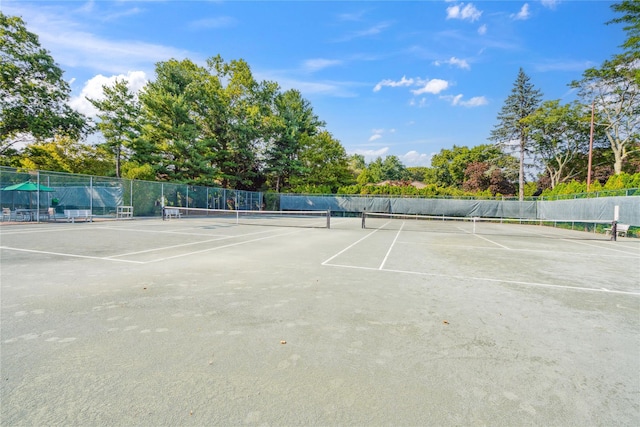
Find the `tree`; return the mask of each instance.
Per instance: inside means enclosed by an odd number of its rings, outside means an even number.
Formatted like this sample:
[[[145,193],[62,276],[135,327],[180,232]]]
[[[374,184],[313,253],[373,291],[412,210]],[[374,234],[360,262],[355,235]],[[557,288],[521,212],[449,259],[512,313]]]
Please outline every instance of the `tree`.
[[[629,36],[622,46],[625,50],[622,54],[614,55],[612,59],[604,62],[600,68],[591,68],[585,71],[581,80],[572,82],[570,86],[579,89],[578,94],[586,104],[593,104],[599,116],[599,120],[596,126],[602,127],[608,140],[614,158],[613,167],[615,174],[622,173],[625,160],[637,154],[640,150],[640,2],[625,0],[612,6],[612,10],[623,15],[608,22],[608,24],[617,23],[627,24],[624,28]]]
[[[303,173],[303,165],[300,155],[303,139],[315,136],[324,124],[314,113],[309,102],[302,97],[300,92],[296,90],[289,90],[277,95],[275,99],[275,108],[274,131],[273,136],[266,149],[266,172],[271,177],[275,191],[280,192],[281,188],[287,187],[291,178]]]
[[[349,156],[347,160],[348,160],[349,167],[354,179],[357,180],[358,176],[366,169],[366,163],[364,155],[360,154],[354,154]]]
[[[428,168],[423,166],[415,166],[413,167],[407,167],[407,171],[409,175],[409,179],[413,181],[426,182],[426,175],[428,172]]]
[[[640,3],[636,0],[625,0],[610,6],[614,11],[623,15],[608,22],[607,24],[626,24],[623,28],[627,33],[628,37],[621,46],[624,50],[623,54],[615,56],[617,63],[632,64],[632,74],[635,75],[635,83],[640,86],[640,67],[638,63],[640,60]]]
[[[115,163],[116,177],[121,178],[121,165],[123,158],[127,160],[129,152],[140,133],[139,121],[141,112],[140,107],[135,95],[129,91],[126,80],[117,80],[113,86],[103,86],[104,100],[98,100],[87,98],[100,112],[97,117],[101,120],[97,123],[97,128],[101,131],[105,139],[105,148],[114,155]]]
[[[572,82],[571,86],[578,89],[578,94],[585,104],[593,104],[600,120],[595,125],[604,131],[614,157],[613,167],[616,175],[622,172],[623,162],[630,154],[640,148],[640,93],[639,86],[635,79],[633,70],[614,61],[605,61],[601,68],[592,68],[585,71],[582,80]]]
[[[20,166],[27,169],[36,169],[72,173],[79,173],[106,176],[113,167],[113,162],[109,159],[108,152],[101,147],[97,147],[89,144],[83,144],[68,136],[57,136],[52,140],[33,143],[26,146],[20,161]]]
[[[249,66],[244,60],[235,60],[225,63],[219,55],[207,61],[208,70],[217,82],[211,84],[217,88],[211,92],[210,104],[215,107],[214,112],[203,119],[207,124],[206,136],[211,144],[209,148],[210,161],[217,166],[219,179],[223,186],[241,189],[255,190],[263,183],[261,155],[267,140],[273,129],[272,117],[273,113],[273,102],[278,86],[272,82],[264,81],[259,83],[254,79]]]
[[[406,168],[402,163],[398,157],[394,155],[388,155],[382,163],[382,180],[389,180],[394,181],[405,180],[409,178],[409,174]]]
[[[465,180],[463,186],[463,190],[471,192],[479,192],[488,191],[494,196],[498,194],[505,195],[512,195],[514,189],[512,184],[504,175],[501,169],[487,162],[473,162],[468,164],[465,173]]]
[[[443,149],[432,157],[431,166],[425,175],[428,182],[434,183],[442,187],[449,187],[462,188],[466,177],[466,170],[469,164],[474,163],[486,163],[493,168],[499,168],[507,178],[512,178],[514,174],[514,158],[506,154],[497,146],[489,144],[483,144],[470,148],[466,146],[455,146],[451,149]]]
[[[305,135],[302,139],[302,146],[300,154],[300,160],[303,170],[303,174],[292,176],[291,181],[294,190],[298,192],[311,192],[334,193],[342,186],[351,184],[354,180],[349,168],[348,159],[344,148],[328,131],[322,131],[314,136]]]
[[[39,141],[52,138],[57,134],[63,134],[78,139],[88,131],[87,119],[67,105],[70,95],[70,88],[63,78],[63,72],[54,61],[49,52],[40,46],[38,36],[28,31],[23,20],[18,17],[10,17],[0,13],[0,156],[11,152],[12,146],[18,142]]]
[[[576,102],[562,106],[558,100],[544,102],[540,108],[522,121],[529,129],[529,134],[535,155],[540,160],[550,179],[551,188],[562,182],[580,177],[585,169],[575,167],[578,166],[574,161],[577,157],[588,152],[590,133],[590,112],[583,105]],[[601,139],[596,138],[596,142]]]
[[[166,62],[161,62],[156,65],[156,79],[145,86],[139,96],[142,107],[143,123],[141,127],[140,139],[148,145],[149,156],[146,162],[153,164],[158,177],[181,182],[198,183],[204,180],[208,172],[203,163],[203,145],[198,125],[195,121],[192,113],[194,100],[191,89],[202,84],[201,76],[207,72],[189,60],[179,61],[173,59]]]
[[[524,196],[524,190],[525,176],[524,172],[526,155],[531,154],[531,149],[528,136],[528,127],[523,120],[537,109],[540,104],[542,96],[541,92],[535,88],[521,67],[511,93],[507,98],[498,116],[498,123],[491,132],[489,139],[495,142],[502,147],[512,149],[518,153],[519,157],[519,200],[523,200]]]

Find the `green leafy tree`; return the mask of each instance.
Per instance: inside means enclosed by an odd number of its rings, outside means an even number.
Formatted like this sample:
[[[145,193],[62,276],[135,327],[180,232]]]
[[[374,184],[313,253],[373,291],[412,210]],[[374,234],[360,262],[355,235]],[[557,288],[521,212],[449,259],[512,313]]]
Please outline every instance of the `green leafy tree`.
[[[141,110],[135,94],[129,91],[126,80],[117,80],[113,86],[103,85],[104,99],[98,100],[87,98],[100,112],[97,117],[101,120],[97,123],[97,128],[101,131],[105,139],[105,148],[114,155],[116,177],[121,178],[121,162],[127,159],[135,142],[140,134],[140,120]]]
[[[105,176],[113,167],[113,163],[109,157],[109,153],[103,148],[88,144],[79,143],[76,139],[68,136],[57,136],[51,140],[33,143],[26,146],[20,161],[20,166],[27,169],[34,169],[72,173],[79,173]]]
[[[634,78],[634,73],[628,68],[620,66],[614,61],[605,61],[601,68],[592,68],[585,71],[582,80],[572,82],[571,86],[578,89],[578,93],[585,104],[593,103],[599,119],[595,126],[604,132],[609,143],[614,159],[613,167],[616,174],[622,173],[624,160],[640,149],[640,92],[639,87]]]
[[[386,156],[382,163],[382,180],[387,180],[396,181],[409,179],[409,174],[406,168],[402,163],[398,157],[394,155]]]
[[[426,182],[434,183],[441,187],[449,187],[462,188],[466,179],[466,170],[469,164],[474,163],[486,163],[492,168],[499,168],[507,179],[513,179],[516,166],[514,164],[515,158],[506,154],[497,146],[489,144],[483,144],[470,148],[466,146],[455,146],[451,149],[442,149],[439,153],[434,155],[431,160],[431,166],[425,174]]]
[[[628,36],[622,46],[625,52],[613,56],[610,60],[605,61],[599,68],[590,68],[584,72],[581,80],[573,82],[569,85],[579,90],[579,95],[585,104],[593,104],[598,114],[599,119],[596,125],[604,130],[613,154],[613,167],[615,175],[622,173],[625,161],[630,160],[634,161],[640,149],[640,8],[640,2],[626,0],[612,5],[612,9],[622,15],[608,22],[608,24],[622,23]]]
[[[341,187],[353,183],[353,177],[349,168],[348,158],[344,147],[328,131],[322,131],[314,136],[303,135],[302,147],[300,157],[303,173],[291,178],[293,188],[297,192],[311,192],[334,193]]]
[[[0,153],[3,157],[16,151],[12,146],[18,142],[40,141],[52,138],[57,134],[63,134],[79,140],[88,130],[87,121],[85,117],[67,105],[70,95],[70,87],[63,78],[63,72],[53,59],[49,52],[40,46],[38,36],[28,31],[23,20],[18,17],[7,16],[0,12]]]
[[[273,136],[266,150],[266,171],[273,183],[273,189],[278,192],[287,187],[290,179],[303,173],[303,162],[300,157],[303,139],[315,136],[324,124],[314,113],[309,102],[302,97],[300,92],[296,90],[289,90],[276,96],[275,101],[275,112],[276,116]]]
[[[521,67],[511,92],[498,115],[498,123],[491,132],[489,139],[495,142],[502,147],[511,149],[517,152],[519,159],[518,181],[519,185],[519,200],[523,200],[524,196],[525,172],[525,157],[532,152],[528,134],[530,130],[523,120],[536,111],[541,101],[542,93],[536,89]]]
[[[533,145],[532,149],[536,156],[542,163],[550,180],[551,189],[561,182],[582,177],[584,169],[576,168],[577,164],[574,160],[579,156],[588,152],[590,135],[590,114],[584,105],[575,102],[571,104],[561,105],[559,100],[544,102],[540,108],[522,121],[529,129],[529,136]],[[596,142],[601,138],[595,138]]]
[[[426,182],[426,175],[428,172],[429,168],[422,166],[416,166],[414,167],[407,167],[407,171],[409,175],[409,179],[413,181]]]
[[[622,54],[616,56],[614,60],[620,64],[626,64],[630,65],[631,71],[635,79],[636,85],[640,85],[640,67],[637,66],[637,63],[640,59],[640,2],[636,0],[625,0],[619,3],[616,3],[611,6],[612,10],[622,15],[608,22],[607,24],[624,24],[623,30],[626,31],[628,37],[621,46],[624,50]]]

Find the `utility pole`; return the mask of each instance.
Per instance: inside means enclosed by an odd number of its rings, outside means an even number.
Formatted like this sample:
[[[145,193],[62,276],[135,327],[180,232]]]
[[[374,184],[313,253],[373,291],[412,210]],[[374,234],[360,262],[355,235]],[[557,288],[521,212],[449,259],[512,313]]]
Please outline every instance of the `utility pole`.
[[[592,112],[591,116],[590,137],[589,148],[588,161],[587,184],[586,192],[589,192],[591,180],[592,158],[593,141],[594,127],[594,111],[595,101],[592,101]]]

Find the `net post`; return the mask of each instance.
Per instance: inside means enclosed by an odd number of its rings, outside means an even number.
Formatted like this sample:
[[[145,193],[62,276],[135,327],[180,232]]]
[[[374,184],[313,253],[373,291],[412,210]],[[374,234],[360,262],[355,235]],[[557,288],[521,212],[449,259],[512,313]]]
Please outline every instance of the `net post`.
[[[326,212],[326,228],[329,229],[330,229],[330,222],[331,212],[332,211],[328,210]]]
[[[361,223],[361,228],[364,229],[366,228],[365,217],[366,219],[366,208],[363,208],[362,215],[361,214],[362,218]]]

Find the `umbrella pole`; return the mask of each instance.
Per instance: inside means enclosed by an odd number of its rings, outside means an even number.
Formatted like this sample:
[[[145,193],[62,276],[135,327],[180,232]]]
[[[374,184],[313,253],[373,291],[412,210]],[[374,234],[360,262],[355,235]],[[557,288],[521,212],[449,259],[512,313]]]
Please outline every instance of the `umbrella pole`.
[[[36,199],[37,203],[36,210],[36,214],[35,212],[37,222],[39,223],[40,202],[40,175],[38,170],[37,172],[37,195]]]

